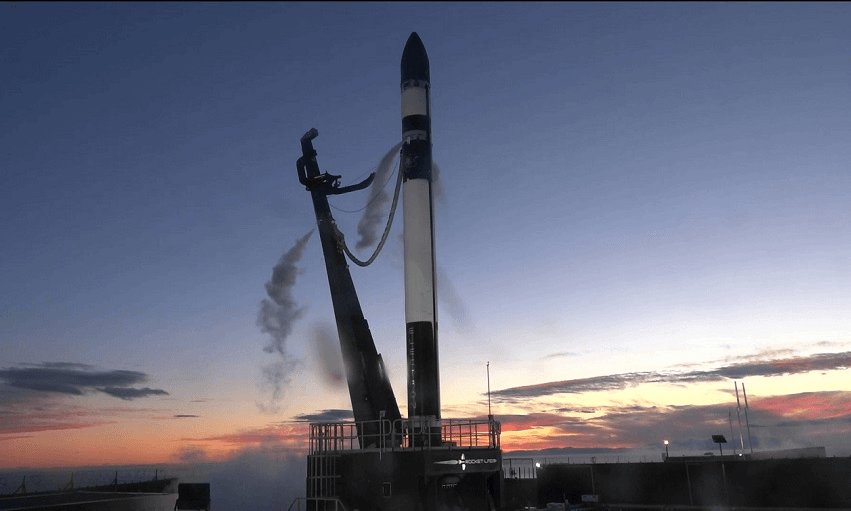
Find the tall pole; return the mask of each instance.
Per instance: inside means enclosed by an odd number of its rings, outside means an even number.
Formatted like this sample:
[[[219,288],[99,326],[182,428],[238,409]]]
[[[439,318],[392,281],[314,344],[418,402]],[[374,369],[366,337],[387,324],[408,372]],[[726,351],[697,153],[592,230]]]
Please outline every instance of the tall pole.
[[[491,410],[491,393],[490,388],[489,365],[489,360],[487,363],[487,378],[488,400],[488,414],[489,420],[493,421],[493,416]]]
[[[753,454],[753,450],[750,429],[749,425],[748,412],[748,401],[745,389],[745,386],[743,382],[742,388],[745,404],[745,409],[746,423],[749,440],[749,446],[751,454]]]
[[[734,438],[734,432],[732,424],[731,412],[729,410],[728,413],[728,418],[730,429],[731,439]],[[734,455],[736,454],[735,446],[734,442],[732,443],[733,447]]]
[[[439,370],[436,305],[434,225],[432,182],[432,145],[430,107],[430,72],[428,56],[420,37],[413,31],[406,44],[401,58],[401,103],[402,143],[400,165],[403,181],[404,258],[408,415],[415,445],[441,445]]]
[[[740,403],[738,389],[737,382],[734,382],[735,390],[736,390],[737,408],[738,425],[739,425],[740,440],[742,451],[744,451],[744,447],[742,429],[740,411]]]

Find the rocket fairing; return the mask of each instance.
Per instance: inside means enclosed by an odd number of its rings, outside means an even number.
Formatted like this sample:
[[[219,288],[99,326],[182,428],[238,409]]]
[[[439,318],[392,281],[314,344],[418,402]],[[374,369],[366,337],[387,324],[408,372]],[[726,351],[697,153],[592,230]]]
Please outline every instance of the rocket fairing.
[[[428,57],[420,37],[414,31],[406,42],[401,61],[401,103],[402,141],[400,170],[403,176],[404,255],[408,417],[413,427],[419,430],[416,441],[433,445],[440,443],[440,400],[436,305],[434,229],[432,191],[432,146],[430,108],[430,74]]]

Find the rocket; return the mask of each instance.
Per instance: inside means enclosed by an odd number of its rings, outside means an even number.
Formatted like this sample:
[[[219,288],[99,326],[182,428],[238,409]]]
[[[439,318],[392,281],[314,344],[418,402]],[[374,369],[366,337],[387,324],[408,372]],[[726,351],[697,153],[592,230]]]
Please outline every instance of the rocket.
[[[432,191],[432,146],[430,104],[430,73],[428,56],[420,37],[413,31],[406,44],[401,58],[401,101],[402,143],[400,159],[400,171],[403,177],[403,203],[405,299],[408,415],[413,442],[420,445],[439,445],[441,441],[439,371],[436,306],[434,225]]]

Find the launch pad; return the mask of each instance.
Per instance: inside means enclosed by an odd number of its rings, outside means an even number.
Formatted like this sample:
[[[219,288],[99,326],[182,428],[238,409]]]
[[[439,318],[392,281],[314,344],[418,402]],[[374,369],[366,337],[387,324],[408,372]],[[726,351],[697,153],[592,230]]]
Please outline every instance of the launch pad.
[[[446,419],[442,421],[440,445],[418,445],[410,440],[418,435],[410,435],[409,421],[381,421],[372,429],[382,432],[370,444],[378,447],[361,448],[358,436],[358,425],[353,422],[310,424],[310,447],[307,463],[307,502],[309,511],[326,511],[344,508],[349,511],[362,510],[403,511],[456,509],[474,511],[489,511],[500,507],[502,488],[502,455],[500,447],[500,425],[497,421]]]

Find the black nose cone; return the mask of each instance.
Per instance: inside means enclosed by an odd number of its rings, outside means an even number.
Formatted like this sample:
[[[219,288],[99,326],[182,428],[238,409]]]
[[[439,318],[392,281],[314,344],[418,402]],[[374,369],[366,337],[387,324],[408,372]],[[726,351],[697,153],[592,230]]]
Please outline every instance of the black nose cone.
[[[403,83],[409,80],[423,80],[430,83],[429,60],[424,46],[420,38],[416,32],[412,32],[405,46],[401,61],[401,81]]]

